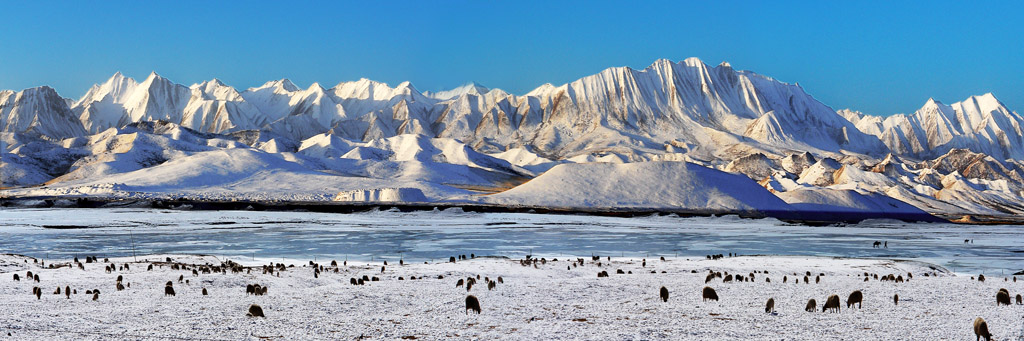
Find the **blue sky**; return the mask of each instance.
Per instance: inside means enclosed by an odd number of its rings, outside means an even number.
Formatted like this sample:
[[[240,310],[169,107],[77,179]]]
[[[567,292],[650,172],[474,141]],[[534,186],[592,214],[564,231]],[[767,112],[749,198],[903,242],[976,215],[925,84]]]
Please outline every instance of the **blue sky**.
[[[643,68],[660,57],[676,61],[695,56],[712,65],[728,60],[735,68],[750,70],[788,82],[798,82],[812,95],[834,108],[851,108],[875,115],[915,111],[931,96],[948,103],[991,91],[1012,109],[1024,113],[1024,6],[1017,2],[960,2],[896,3],[867,1],[663,2],[544,1],[530,2],[453,1],[267,2],[167,1],[91,2],[22,1],[5,3],[0,20],[0,89],[19,89],[41,85],[54,86],[63,96],[76,98],[117,71],[140,80],[153,70],[182,85],[215,78],[240,89],[287,77],[303,88],[316,81],[326,86],[364,77],[393,84],[409,79],[420,91],[448,89],[470,81],[522,94],[544,83],[562,84],[616,65]]]

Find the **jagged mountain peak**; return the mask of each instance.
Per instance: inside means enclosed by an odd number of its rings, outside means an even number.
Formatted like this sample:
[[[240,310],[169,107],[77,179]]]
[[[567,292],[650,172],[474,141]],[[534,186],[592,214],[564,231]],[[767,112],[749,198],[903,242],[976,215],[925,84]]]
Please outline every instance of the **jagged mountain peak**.
[[[440,100],[446,100],[465,95],[475,95],[479,96],[487,93],[491,90],[486,87],[475,82],[469,82],[453,89],[434,92],[423,92],[424,96]]]

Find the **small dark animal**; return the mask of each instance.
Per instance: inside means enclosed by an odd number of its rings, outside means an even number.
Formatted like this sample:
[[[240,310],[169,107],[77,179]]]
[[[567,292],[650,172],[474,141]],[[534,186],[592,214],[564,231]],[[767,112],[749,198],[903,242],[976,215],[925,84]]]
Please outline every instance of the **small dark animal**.
[[[783,283],[786,283],[788,279],[787,276],[784,276],[783,281]]]
[[[497,280],[498,283],[503,283],[503,279],[500,275]]]
[[[165,296],[175,296],[175,291],[172,286],[165,286]]]
[[[669,297],[669,292],[667,288],[663,286],[660,289],[660,298],[664,301],[662,302],[667,302],[667,301]]]
[[[985,280],[985,276],[983,275],[979,275],[977,280],[981,282],[984,282]]]
[[[976,340],[980,340],[983,336],[986,341],[990,341],[992,336],[989,331],[986,321],[979,316],[974,322],[974,331],[976,335]]]
[[[457,282],[456,284],[456,288],[461,287],[464,285],[464,280],[460,278]]]
[[[492,281],[488,281],[488,290],[494,290],[492,289],[496,288],[496,282]]]
[[[810,312],[815,312],[816,310],[816,302],[814,299],[810,299],[805,307],[805,311]]]
[[[847,307],[850,308],[856,303],[858,308],[862,308],[863,293],[859,290],[852,292],[849,296],[847,302]]]
[[[894,294],[893,301],[894,301],[894,305],[898,305],[899,298],[898,294]]]
[[[703,288],[702,295],[703,301],[711,300],[718,301],[719,299],[718,295],[714,289],[707,286]]]
[[[41,295],[42,291],[39,287],[33,287],[33,295],[37,297],[37,300],[41,299]]]
[[[208,292],[206,288],[202,288],[202,294],[203,296],[207,296],[208,294]]]
[[[93,294],[92,300],[95,301],[97,301],[99,297],[99,292],[97,291],[96,290]]]
[[[873,248],[878,248],[883,244],[879,241],[875,241],[873,244]]]
[[[1016,298],[1016,304],[1019,305],[1024,305],[1024,298],[1021,294],[1017,294],[1015,298]]]
[[[246,294],[248,295],[253,294],[253,295],[255,294],[255,290],[253,285],[251,284],[247,284],[246,289]]]
[[[822,312],[833,312],[840,313],[840,300],[838,296],[833,294],[833,295],[828,296],[826,302],[823,306]]]
[[[13,276],[13,280],[16,281],[20,281],[20,276],[18,274],[14,274]]]
[[[1010,297],[1007,290],[1005,289],[1000,289],[996,296],[997,302],[997,306],[1002,305],[1007,305],[1007,306],[1011,305]]]
[[[481,309],[480,303],[478,299],[474,296],[472,295],[468,295],[465,300],[466,306],[466,313],[467,315],[470,310],[472,310],[478,314],[480,314],[482,310]]]
[[[470,291],[474,283],[475,282],[471,281],[466,283],[466,290],[469,291]]]
[[[251,317],[265,317],[263,310],[260,306],[256,304],[253,304],[249,306],[246,316]]]
[[[765,311],[767,313],[771,313],[775,310],[774,309],[775,302],[773,298],[769,298],[766,304]]]
[[[39,281],[40,283],[40,278],[38,274],[34,275],[34,281],[38,283]]]

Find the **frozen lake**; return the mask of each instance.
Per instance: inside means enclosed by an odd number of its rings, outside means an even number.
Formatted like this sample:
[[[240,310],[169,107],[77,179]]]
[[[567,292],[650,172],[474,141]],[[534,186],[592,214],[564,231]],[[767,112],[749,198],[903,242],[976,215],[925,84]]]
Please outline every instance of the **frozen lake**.
[[[45,259],[67,259],[76,255],[125,256],[136,254],[185,253],[263,259],[329,259],[415,261],[442,259],[459,254],[493,255],[519,257],[530,253],[547,257],[570,256],[694,257],[722,253],[832,256],[913,259],[938,264],[957,272],[1011,273],[1024,270],[1024,229],[1020,226],[975,226],[944,224],[917,224],[893,222],[867,222],[855,225],[820,227],[793,225],[771,219],[752,220],[727,217],[680,218],[672,215],[628,218],[568,215],[501,213],[468,213],[455,210],[428,212],[379,211],[349,214],[249,211],[188,211],[124,208],[85,209],[63,208],[33,209],[0,209],[0,252],[22,254]],[[873,241],[888,241],[888,248],[872,248]]]

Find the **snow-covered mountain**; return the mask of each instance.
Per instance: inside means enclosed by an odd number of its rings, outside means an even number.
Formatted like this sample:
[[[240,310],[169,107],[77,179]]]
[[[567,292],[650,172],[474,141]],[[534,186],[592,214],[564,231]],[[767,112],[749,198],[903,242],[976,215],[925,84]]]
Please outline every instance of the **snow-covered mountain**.
[[[392,180],[423,190],[429,199],[469,199],[468,189],[488,193],[516,187],[515,191],[491,199],[544,195],[537,182],[522,188],[517,185],[553,169],[568,170],[597,179],[619,179],[636,169],[678,170],[670,165],[587,168],[592,163],[677,162],[746,175],[793,207],[842,206],[862,214],[896,199],[928,212],[987,214],[1024,214],[1024,139],[1024,118],[987,93],[948,106],[932,99],[912,115],[871,116],[847,109],[836,111],[807,94],[803,88],[722,63],[712,67],[693,57],[679,62],[660,60],[641,70],[617,66],[563,85],[545,84],[521,96],[471,83],[447,91],[421,92],[407,81],[394,86],[366,79],[339,83],[328,89],[315,82],[303,90],[285,78],[241,91],[214,79],[185,87],[153,73],[140,82],[117,73],[76,100],[65,99],[48,87],[0,92],[0,134],[3,182],[0,188],[50,183],[57,193],[93,193],[83,187],[132,189],[183,188],[188,184],[132,187],[126,179],[141,183],[135,172],[168,176],[193,161],[201,169],[230,165],[214,162],[219,156],[262,167],[283,167],[291,174],[275,173],[279,179],[344,177],[340,190],[376,190],[355,185],[361,178],[379,187]],[[578,195],[593,195],[595,203],[640,202],[642,198],[670,198],[697,211],[706,200],[726,200],[723,196],[681,197],[686,191],[667,196],[639,193],[629,198],[590,191],[618,186],[582,186]],[[243,172],[232,167],[222,173],[241,178]],[[911,212],[895,203],[892,212]],[[583,167],[557,167],[568,162]],[[629,179],[630,183],[657,179]]]

